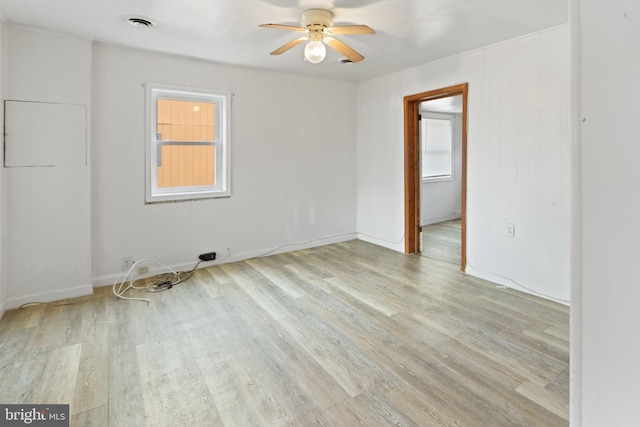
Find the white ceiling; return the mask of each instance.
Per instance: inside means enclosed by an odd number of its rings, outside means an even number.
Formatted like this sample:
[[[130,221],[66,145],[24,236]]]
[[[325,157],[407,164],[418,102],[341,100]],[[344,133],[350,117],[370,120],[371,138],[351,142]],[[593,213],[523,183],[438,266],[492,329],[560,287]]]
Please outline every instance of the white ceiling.
[[[568,20],[567,0],[171,0],[0,0],[0,11],[9,22],[59,31],[99,41],[194,57],[221,63],[322,76],[346,80],[361,81],[384,75],[529,33],[563,24]],[[303,43],[277,57],[268,53],[299,35],[293,32],[256,27],[263,23],[280,23],[299,26],[301,11],[310,8],[326,8],[334,13],[333,25],[366,24],[376,31],[376,35],[355,35],[338,37],[365,56],[365,60],[355,64],[341,64],[339,54],[329,49],[325,62],[314,65],[303,61]],[[123,15],[143,15],[157,22],[155,28],[137,28],[123,21]]]

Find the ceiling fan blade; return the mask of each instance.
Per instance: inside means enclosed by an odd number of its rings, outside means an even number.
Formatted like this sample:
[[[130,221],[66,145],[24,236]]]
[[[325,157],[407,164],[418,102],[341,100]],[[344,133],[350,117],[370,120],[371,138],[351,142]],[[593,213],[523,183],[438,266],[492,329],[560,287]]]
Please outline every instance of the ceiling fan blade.
[[[325,43],[338,52],[354,63],[362,61],[365,57],[356,51],[341,41],[337,39],[330,37],[325,37],[324,39]]]
[[[308,38],[305,36],[293,40],[287,43],[279,48],[275,50],[270,53],[272,55],[279,55],[305,41]]]
[[[375,34],[375,31],[371,28],[365,25],[346,25],[344,26],[333,26],[329,27],[324,31],[333,34],[338,35],[361,34]]]
[[[258,25],[258,27],[265,28],[271,28],[287,30],[291,31],[302,32],[306,31],[306,28],[301,27],[297,26],[285,25],[281,24],[277,24],[267,23],[269,24],[264,24]]]

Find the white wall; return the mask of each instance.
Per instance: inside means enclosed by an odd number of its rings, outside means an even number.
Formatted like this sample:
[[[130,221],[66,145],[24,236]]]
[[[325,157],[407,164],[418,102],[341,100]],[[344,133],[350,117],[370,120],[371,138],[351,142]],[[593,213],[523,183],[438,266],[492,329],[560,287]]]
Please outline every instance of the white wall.
[[[420,225],[426,225],[461,218],[462,170],[462,114],[454,114],[454,127],[453,134],[454,154],[453,175],[452,179],[437,181],[422,181],[420,187]],[[423,118],[429,113],[423,113]]]
[[[90,229],[89,164],[80,160],[74,164],[56,164],[51,167],[11,167],[5,169],[6,203],[6,236],[7,246],[6,261],[7,307],[15,307],[31,301],[48,301],[92,293],[90,274]],[[88,118],[90,101],[91,45],[89,41],[53,33],[10,26],[7,33],[6,74],[5,98],[29,105],[43,104],[54,109],[60,104],[70,104],[86,112],[83,117]],[[7,145],[30,145],[37,142],[43,146],[62,146],[67,139],[63,131],[58,139],[46,129],[42,129],[45,121],[33,120],[33,129],[40,129],[37,133],[45,136],[37,140],[28,137],[20,138],[9,130],[6,137]],[[83,152],[79,159],[87,159],[87,154]],[[89,123],[82,123],[82,127],[86,129]],[[75,122],[67,125],[70,130]],[[88,136],[88,129],[83,132]]]
[[[5,199],[6,190],[5,185],[4,152],[4,131],[0,135],[0,164],[2,166],[0,169],[0,316],[1,318],[5,310],[7,295],[6,268],[6,246]],[[0,13],[0,100],[4,100],[4,85],[5,51],[4,47],[5,43],[5,17]],[[0,126],[4,129],[4,101],[0,106]]]
[[[221,256],[230,248],[229,260],[238,260],[275,250],[282,251],[355,238],[356,84],[348,82],[218,65],[201,61],[97,43],[93,48],[92,228],[93,276],[96,284],[111,283],[120,272],[122,258],[128,256],[138,259],[149,258],[177,267],[192,266],[200,253],[215,251]],[[144,205],[145,163],[144,115],[145,111],[145,82],[152,82],[233,91],[231,130],[231,198],[187,202]]]
[[[570,157],[571,153],[569,111],[569,74],[568,25],[546,31],[362,83],[358,88],[358,176],[357,227],[359,237],[400,251],[404,250],[403,97],[464,82],[469,82],[468,116],[467,243],[468,273],[510,286],[565,301],[569,300]],[[507,236],[506,223],[515,223],[516,238]]]
[[[640,324],[640,282],[634,267],[640,252],[640,227],[635,223],[640,216],[640,192],[636,189],[640,179],[640,147],[637,125],[640,114],[640,83],[638,79],[640,72],[640,3],[635,0],[614,0],[610,1],[580,0],[577,5],[582,19],[576,22],[581,28],[582,59],[578,71],[581,75],[581,142],[582,198],[581,204],[582,230],[582,280],[577,292],[581,306],[571,320],[581,325],[581,335],[572,336],[572,343],[582,364],[577,383],[578,404],[583,426],[637,426],[640,422],[640,376],[638,328]]]

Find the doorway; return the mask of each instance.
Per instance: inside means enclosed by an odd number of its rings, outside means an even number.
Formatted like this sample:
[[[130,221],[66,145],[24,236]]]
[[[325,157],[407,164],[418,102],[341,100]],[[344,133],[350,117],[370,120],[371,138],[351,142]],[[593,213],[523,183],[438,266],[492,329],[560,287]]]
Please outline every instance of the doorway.
[[[420,209],[420,188],[422,180],[421,172],[420,127],[419,116],[422,102],[430,101],[457,96],[462,96],[462,124],[461,135],[462,139],[461,156],[461,193],[460,246],[460,268],[464,273],[466,266],[466,188],[467,166],[467,105],[468,83],[457,85],[404,97],[405,159],[405,253],[415,253],[420,251],[421,238]]]

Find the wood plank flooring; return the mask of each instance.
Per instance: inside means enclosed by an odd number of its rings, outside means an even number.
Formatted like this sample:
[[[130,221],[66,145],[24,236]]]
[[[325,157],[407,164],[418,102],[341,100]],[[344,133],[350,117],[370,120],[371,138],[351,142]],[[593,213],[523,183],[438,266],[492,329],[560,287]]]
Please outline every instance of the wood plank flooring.
[[[423,226],[421,236],[421,255],[437,260],[460,266],[461,262],[461,219],[452,220]]]
[[[569,308],[461,274],[455,264],[415,255],[408,256],[354,239],[348,242],[201,269],[191,279],[167,291],[151,294],[141,291],[132,292],[151,299],[151,304],[114,299],[108,287],[96,289],[96,296],[8,311],[0,321],[0,403],[70,403],[73,426],[568,426],[568,342]]]

